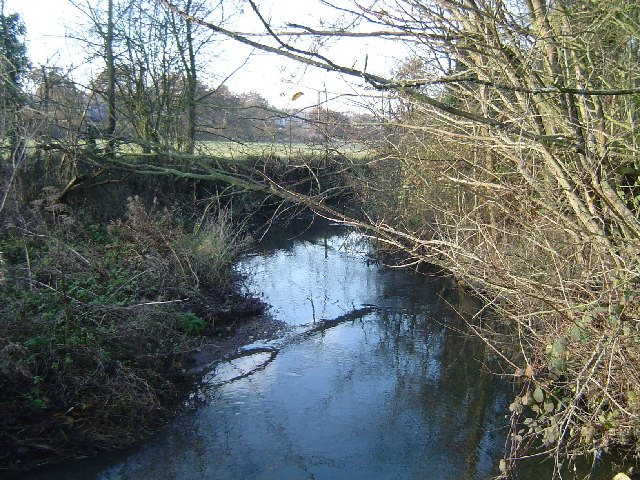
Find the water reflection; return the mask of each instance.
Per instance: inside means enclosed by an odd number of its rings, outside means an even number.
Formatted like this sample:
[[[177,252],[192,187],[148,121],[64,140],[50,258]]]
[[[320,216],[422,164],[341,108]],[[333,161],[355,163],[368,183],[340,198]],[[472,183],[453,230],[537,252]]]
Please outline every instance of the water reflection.
[[[247,287],[250,291],[260,292],[274,308],[274,314],[281,320],[290,325],[298,325],[323,319],[331,319],[348,312],[365,303],[375,303],[380,297],[380,266],[373,262],[362,261],[362,257],[371,249],[367,243],[363,242],[361,237],[353,233],[315,238],[313,230],[306,230],[303,238],[299,237],[286,248],[278,249],[268,248],[240,263],[238,270],[247,274],[250,281]]]
[[[31,478],[82,479],[389,479],[486,479],[497,473],[497,459],[502,456],[504,414],[510,388],[483,368],[484,347],[477,339],[459,333],[463,326],[449,305],[462,310],[477,308],[470,299],[461,298],[446,280],[414,275],[407,271],[388,269],[364,258],[370,247],[359,237],[335,227],[312,228],[284,245],[263,245],[260,253],[245,259],[239,268],[251,275],[247,288],[261,292],[276,314],[292,328],[266,349],[258,344],[236,360],[220,364],[209,373],[200,393],[204,401],[197,410],[179,419],[156,438],[133,450],[73,465]]]

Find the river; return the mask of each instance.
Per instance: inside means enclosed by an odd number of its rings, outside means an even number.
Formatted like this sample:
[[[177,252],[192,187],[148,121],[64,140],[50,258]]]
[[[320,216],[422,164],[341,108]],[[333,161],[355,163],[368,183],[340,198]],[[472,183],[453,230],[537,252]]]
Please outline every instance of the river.
[[[498,463],[504,452],[508,406],[512,392],[508,381],[490,373],[482,341],[465,333],[464,319],[475,313],[480,306],[446,279],[383,266],[369,257],[371,247],[363,237],[340,226],[321,222],[300,222],[305,224],[297,233],[278,226],[237,268],[247,275],[247,289],[258,294],[272,306],[273,315],[286,324],[278,338],[248,344],[236,357],[210,366],[190,400],[194,407],[145,444],[128,450],[47,469],[28,477],[33,480],[266,479],[487,479],[498,473]],[[545,478],[536,467],[520,478]]]

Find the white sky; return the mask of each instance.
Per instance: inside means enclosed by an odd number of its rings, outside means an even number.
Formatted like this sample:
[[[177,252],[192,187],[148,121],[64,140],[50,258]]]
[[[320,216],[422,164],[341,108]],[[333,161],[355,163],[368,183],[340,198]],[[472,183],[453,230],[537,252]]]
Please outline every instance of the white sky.
[[[346,81],[335,74],[310,67],[305,67],[277,56],[255,51],[231,41],[224,41],[221,55],[211,62],[218,76],[225,77],[243,63],[246,56],[252,53],[249,63],[228,81],[227,85],[235,92],[257,91],[271,103],[280,108],[290,107],[299,108],[316,103],[319,97],[318,92],[326,89],[331,100],[337,94],[371,94],[358,86],[363,84],[359,79],[350,79]],[[42,64],[56,65],[65,68],[73,67],[75,78],[78,82],[94,73],[86,64],[84,52],[70,40],[64,38],[68,31],[74,30],[83,19],[77,10],[65,0],[5,0],[5,14],[16,12],[21,15],[27,27],[29,55],[34,66]],[[380,40],[342,39],[333,46],[321,51],[338,63],[347,66],[362,67],[367,56],[367,71],[384,75],[393,67],[403,54],[398,45]],[[296,23],[322,29],[322,22],[335,20],[338,13],[321,5],[318,0],[260,0],[263,16],[273,19],[274,23]],[[258,23],[254,13],[247,4],[242,15],[237,18],[241,29],[253,29]],[[291,98],[293,94],[300,91],[305,94],[292,103]],[[343,109],[338,99],[330,104],[330,108]],[[100,71],[103,66],[94,66],[95,70]],[[209,84],[217,84],[212,79]],[[320,93],[323,100],[326,94]]]

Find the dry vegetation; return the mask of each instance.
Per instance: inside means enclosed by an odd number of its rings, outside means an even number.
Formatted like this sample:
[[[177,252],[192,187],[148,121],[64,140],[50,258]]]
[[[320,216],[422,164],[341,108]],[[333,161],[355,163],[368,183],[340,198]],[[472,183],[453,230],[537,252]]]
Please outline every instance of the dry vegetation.
[[[0,314],[0,387],[3,393],[0,403],[1,447],[0,470],[24,468],[70,456],[84,456],[134,443],[162,424],[190,386],[188,355],[222,328],[217,322],[232,315],[242,316],[260,312],[260,303],[243,299],[231,290],[230,264],[247,241],[222,210],[217,216],[203,216],[197,233],[187,234],[168,210],[146,205],[139,197],[129,197],[125,215],[108,223],[90,223],[87,210],[59,203],[59,188],[44,188],[42,197],[15,211],[5,212],[1,245],[4,259]]]
[[[575,454],[596,454],[618,448],[637,456],[640,451],[640,256],[640,168],[637,125],[640,118],[640,8],[636,1],[498,0],[382,1],[369,11],[357,5],[348,13],[381,36],[406,42],[415,53],[391,79],[337,64],[314,50],[306,52],[282,37],[276,47],[219,25],[200,3],[159,1],[140,30],[134,8],[129,12],[132,31],[113,29],[114,10],[93,10],[91,21],[105,32],[98,40],[106,70],[94,98],[108,106],[108,122],[102,119],[95,138],[88,136],[82,115],[69,119],[53,134],[29,131],[36,118],[20,99],[2,99],[2,133],[5,149],[3,215],[29,141],[35,139],[44,155],[53,149],[64,153],[55,167],[60,185],[81,178],[87,189],[100,174],[114,182],[126,172],[147,176],[171,176],[186,181],[215,181],[253,192],[279,196],[346,219],[327,204],[327,199],[356,192],[362,210],[347,219],[376,233],[383,241],[408,253],[414,261],[442,265],[484,299],[493,321],[483,314],[472,327],[502,359],[518,390],[512,406],[511,450],[501,467],[506,476],[514,460],[536,448],[561,463]],[[175,240],[183,233],[164,212],[151,212],[133,199],[127,217],[101,234],[109,241],[88,251],[75,248],[74,218],[44,198],[41,207],[51,218],[40,225],[12,220],[12,233],[3,249],[3,288],[17,304],[10,308],[56,306],[55,314],[20,317],[43,323],[47,337],[38,348],[62,358],[81,347],[70,345],[69,329],[80,319],[69,315],[69,303],[78,301],[76,312],[87,312],[97,294],[107,310],[96,309],[109,325],[121,325],[129,335],[140,330],[138,322],[155,322],[154,306],[141,317],[129,304],[181,299],[181,293],[218,279],[202,256],[214,254],[226,266],[233,252],[213,241],[226,223],[224,216],[202,226],[185,244]],[[362,79],[386,96],[393,107],[376,115],[385,125],[367,130],[376,156],[356,161],[354,170],[342,155],[301,159],[299,164],[267,160],[238,162],[234,154],[221,158],[196,149],[197,62],[179,45],[204,45],[211,32],[229,36],[248,45],[311,65]],[[10,358],[30,358],[28,346],[9,339],[3,345],[4,365],[10,365],[25,411],[48,406],[41,393],[51,365],[24,370]],[[97,279],[115,264],[127,272],[120,287],[105,292],[75,282],[97,268]],[[121,298],[138,279],[143,288],[154,287],[137,300]],[[139,50],[112,55],[131,35]],[[180,27],[154,41],[145,31],[163,32],[170,21]],[[113,265],[101,261],[96,251],[107,258],[115,244],[121,253]],[[174,328],[199,329],[197,318],[189,317]],[[316,37],[349,36],[348,30],[322,31]],[[139,155],[116,147],[139,144]],[[159,50],[167,52],[173,63],[160,62]],[[176,85],[164,89],[162,78],[175,79]],[[165,343],[159,351],[168,359],[172,350]],[[116,65],[114,58],[129,58],[128,65]],[[153,116],[144,113],[150,105],[158,105]],[[28,303],[34,294],[50,297]],[[136,55],[149,60],[146,69]],[[254,13],[259,5],[248,0]]]
[[[623,1],[604,4],[589,2],[522,2],[517,7],[483,2],[439,2],[437,7],[406,1],[403,9],[368,13],[390,27],[410,31],[421,44],[418,58],[399,71],[399,105],[389,122],[387,138],[378,146],[383,157],[377,184],[383,191],[361,191],[381,236],[419,260],[444,266],[484,299],[494,318],[509,322],[514,331],[507,340],[502,327],[479,317],[473,329],[504,357],[507,373],[513,374],[519,391],[511,407],[512,415],[511,451],[502,465],[505,475],[518,457],[538,451],[553,456],[560,465],[573,455],[621,449],[636,456],[640,450],[640,281],[640,226],[637,202],[637,92],[623,89],[639,75],[636,46],[640,15],[637,5]],[[458,60],[455,71],[443,69],[437,59],[444,55]]]

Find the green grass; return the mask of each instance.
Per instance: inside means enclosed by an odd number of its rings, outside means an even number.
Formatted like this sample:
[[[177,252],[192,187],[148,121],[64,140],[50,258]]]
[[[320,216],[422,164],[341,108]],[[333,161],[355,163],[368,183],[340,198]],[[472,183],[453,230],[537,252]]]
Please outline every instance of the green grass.
[[[202,141],[197,144],[196,150],[205,154],[221,157],[239,159],[251,157],[269,156],[273,156],[290,159],[313,156],[322,156],[326,154],[327,150],[327,146],[319,144],[289,143],[259,142],[251,142],[241,143],[229,141]],[[351,158],[364,156],[368,153],[366,148],[357,144],[329,144],[328,150],[334,153],[338,152],[348,156]]]
[[[328,151],[330,155],[341,154],[352,160],[363,160],[370,157],[371,151],[365,146],[355,143],[347,143],[331,142],[327,145],[321,144],[262,142],[207,141],[199,141],[196,145],[196,154],[205,155],[239,161],[259,157],[276,157],[285,160],[297,160],[312,157],[323,157]],[[120,144],[118,148],[119,152],[126,155],[142,154],[142,149],[140,145],[133,143]],[[36,147],[36,143],[30,140],[27,147],[30,151]],[[106,147],[106,142],[97,140],[97,147],[102,148]]]

